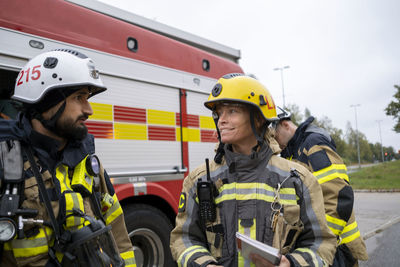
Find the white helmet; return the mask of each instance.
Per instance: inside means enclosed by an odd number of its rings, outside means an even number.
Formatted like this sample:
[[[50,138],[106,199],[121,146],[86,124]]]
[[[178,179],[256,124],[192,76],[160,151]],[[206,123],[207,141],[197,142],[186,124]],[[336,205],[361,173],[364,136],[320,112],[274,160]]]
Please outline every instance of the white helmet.
[[[57,49],[57,50],[40,54],[30,60],[20,72],[17,78],[15,86],[14,94],[12,98],[33,106],[40,103],[45,105],[47,109],[55,105],[77,90],[84,86],[88,86],[92,96],[106,90],[106,88],[102,82],[92,60],[82,53],[68,49]]]

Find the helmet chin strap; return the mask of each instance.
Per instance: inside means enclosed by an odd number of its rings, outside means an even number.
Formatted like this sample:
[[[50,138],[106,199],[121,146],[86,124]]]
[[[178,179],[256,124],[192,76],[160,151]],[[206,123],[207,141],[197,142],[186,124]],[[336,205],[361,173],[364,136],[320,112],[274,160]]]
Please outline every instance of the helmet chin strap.
[[[218,123],[219,117],[215,114],[213,114],[213,118],[216,128],[219,142],[219,146],[218,146],[215,157],[214,156],[214,161],[218,164],[220,164],[222,162],[222,158],[224,155],[225,154],[224,147],[225,144],[221,142],[221,135],[218,127]]]
[[[253,152],[256,152],[259,146],[261,148],[264,144],[264,138],[267,128],[267,123],[263,124],[262,127],[261,131],[261,135],[259,135],[256,129],[254,116],[254,112],[250,112],[250,121],[252,130],[255,136],[257,141],[257,145],[256,146],[252,148]]]
[[[33,118],[39,120],[44,127],[54,133],[56,133],[56,123],[61,116],[65,109],[66,105],[66,101],[64,99],[64,102],[53,116],[48,120],[44,119],[42,115],[42,114],[38,113],[40,112],[34,111]]]

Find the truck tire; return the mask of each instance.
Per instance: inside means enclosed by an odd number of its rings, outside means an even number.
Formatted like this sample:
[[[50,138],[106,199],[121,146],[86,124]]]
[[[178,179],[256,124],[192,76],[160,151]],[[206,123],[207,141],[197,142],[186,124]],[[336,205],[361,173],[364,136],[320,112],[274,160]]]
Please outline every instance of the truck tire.
[[[172,257],[169,245],[170,237],[170,233],[173,227],[167,216],[158,209],[146,204],[131,204],[124,207],[124,215],[128,233],[135,251],[135,256],[138,267],[163,266],[169,267],[177,266]]]

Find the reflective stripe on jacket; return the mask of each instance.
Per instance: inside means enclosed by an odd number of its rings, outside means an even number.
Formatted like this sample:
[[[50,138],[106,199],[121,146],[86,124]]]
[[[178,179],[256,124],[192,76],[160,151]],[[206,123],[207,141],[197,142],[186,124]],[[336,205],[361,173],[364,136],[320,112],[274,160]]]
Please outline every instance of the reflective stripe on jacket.
[[[210,163],[211,178],[216,184],[219,194],[215,199],[217,218],[214,223],[208,222],[204,225],[199,217],[199,209],[197,195],[197,182],[206,176],[206,167],[202,165],[188,175],[184,180],[180,208],[176,220],[176,226],[171,233],[171,248],[173,256],[177,261],[179,266],[205,266],[211,262],[225,266],[250,266],[248,261],[237,252],[235,235],[237,231],[281,250],[295,266],[325,266],[332,263],[336,242],[334,235],[328,229],[324,215],[322,193],[316,179],[304,167],[274,155],[268,145],[264,145],[262,149],[252,157],[233,153],[226,146],[224,161],[219,165],[214,162]],[[270,228],[271,204],[274,200],[277,184],[282,182],[289,176],[291,168],[295,168],[301,177],[291,177],[284,182],[279,192],[280,202],[283,207],[274,231]]]
[[[311,124],[314,118],[311,117],[298,127],[294,136],[289,142],[288,146],[282,153],[283,157],[290,158],[308,168],[318,180],[323,192],[325,208],[326,218],[329,227],[333,233],[337,236],[339,244],[345,244],[350,250],[354,258],[360,260],[367,260],[368,256],[366,250],[366,246],[358,228],[353,209],[354,199],[354,194],[349,182],[349,178],[347,174],[347,169],[340,156],[337,154],[334,142],[330,136],[326,131]]]
[[[88,134],[84,141],[68,144],[60,156],[57,152],[57,144],[53,139],[34,133],[27,118],[22,117],[21,129],[15,121],[0,121],[0,129],[6,129],[0,133],[0,141],[9,140],[20,140],[27,143],[31,143],[36,154],[40,171],[52,205],[54,214],[56,218],[62,215],[66,216],[65,224],[63,229],[77,230],[87,223],[80,216],[73,216],[72,209],[77,209],[89,216],[95,217],[89,197],[83,197],[80,193],[72,191],[71,180],[73,169],[89,154],[94,153],[94,141],[93,136]],[[24,224],[25,239],[14,239],[4,244],[4,251],[0,261],[2,266],[44,266],[49,260],[49,249],[54,243],[54,234],[52,229],[44,225]],[[125,261],[125,266],[136,266],[132,245],[128,236],[121,207],[107,174],[100,163],[99,181],[95,191],[108,194],[113,198],[113,203],[103,215],[107,224],[112,225],[112,232],[121,256]],[[25,158],[24,169],[24,194],[25,198],[22,204],[22,208],[34,209],[39,212],[35,219],[51,222],[39,195],[37,182],[30,168],[30,163]]]

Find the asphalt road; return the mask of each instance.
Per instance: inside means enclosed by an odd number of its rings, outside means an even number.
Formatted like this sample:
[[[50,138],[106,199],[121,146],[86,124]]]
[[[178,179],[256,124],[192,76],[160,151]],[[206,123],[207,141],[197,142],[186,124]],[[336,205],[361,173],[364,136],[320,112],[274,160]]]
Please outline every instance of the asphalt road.
[[[369,256],[369,260],[365,262],[360,262],[360,266],[364,267],[375,266],[400,266],[400,255],[399,251],[400,245],[400,193],[355,193],[355,210],[356,218],[361,234],[368,238],[365,240]]]
[[[400,223],[396,223],[382,232],[366,240],[366,244],[369,255],[369,260],[365,262],[360,262],[360,267],[393,266],[400,266],[400,255],[399,251],[400,245]]]

